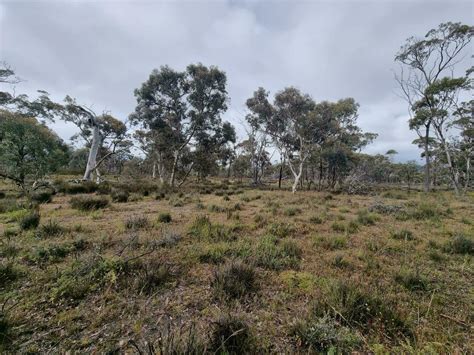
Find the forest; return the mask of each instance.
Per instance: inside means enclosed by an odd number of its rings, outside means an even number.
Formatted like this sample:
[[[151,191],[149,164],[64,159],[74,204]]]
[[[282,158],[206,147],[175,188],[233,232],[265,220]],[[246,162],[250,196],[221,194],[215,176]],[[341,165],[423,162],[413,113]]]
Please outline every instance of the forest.
[[[178,70],[171,63],[152,70],[137,88],[129,87],[136,105],[126,118],[107,110],[101,112],[64,92],[64,100],[57,100],[42,87],[34,94],[21,92],[24,79],[12,63],[0,63],[0,349],[5,353],[44,353],[231,354],[254,353],[404,353],[425,354],[473,352],[474,292],[474,193],[471,173],[474,154],[474,116],[472,50],[473,26],[447,21],[427,32],[409,37],[393,55],[398,93],[407,106],[406,126],[418,136],[412,143],[419,148],[420,156],[402,162],[395,148],[379,154],[368,154],[366,149],[378,139],[378,132],[364,131],[358,123],[360,106],[355,97],[344,97],[328,102],[289,84],[274,93],[260,86],[249,92],[241,125],[224,119],[231,100],[225,68],[197,62]],[[76,132],[67,142],[52,127],[60,121]]]

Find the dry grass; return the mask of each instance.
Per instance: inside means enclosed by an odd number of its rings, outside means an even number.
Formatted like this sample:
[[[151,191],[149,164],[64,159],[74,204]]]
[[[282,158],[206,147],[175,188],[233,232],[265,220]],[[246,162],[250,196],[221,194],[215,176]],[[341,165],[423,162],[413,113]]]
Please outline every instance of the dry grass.
[[[458,201],[448,192],[426,195],[419,193],[403,194],[404,200],[398,199],[399,190],[375,196],[332,195],[325,192],[260,191],[224,184],[203,186],[179,194],[152,190],[142,198],[122,203],[113,202],[105,210],[83,211],[71,208],[69,195],[57,194],[51,202],[38,206],[42,224],[55,223],[62,232],[39,238],[36,230],[21,230],[18,226],[20,212],[8,209],[0,215],[0,232],[3,236],[0,252],[2,258],[0,304],[5,304],[0,319],[1,350],[13,352],[95,352],[147,350],[147,344],[163,347],[163,334],[179,334],[184,324],[194,324],[192,339],[186,345],[187,353],[224,350],[289,353],[334,347],[344,351],[355,349],[364,352],[400,352],[472,353],[472,329],[474,268],[472,255],[474,195]],[[167,349],[185,347],[168,337]],[[233,278],[241,280],[243,286],[235,291],[231,286]],[[231,312],[239,321],[222,321]],[[216,291],[223,293],[233,297],[216,297]],[[93,193],[82,196],[98,198]]]

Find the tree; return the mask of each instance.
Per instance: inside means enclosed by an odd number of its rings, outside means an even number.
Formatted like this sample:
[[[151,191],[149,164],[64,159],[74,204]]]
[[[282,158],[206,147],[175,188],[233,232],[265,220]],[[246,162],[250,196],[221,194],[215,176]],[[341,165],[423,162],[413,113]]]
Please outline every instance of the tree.
[[[424,190],[429,192],[431,179],[430,174],[430,156],[429,152],[430,142],[430,135],[433,121],[438,111],[437,104],[427,97],[427,88],[447,73],[452,73],[455,67],[462,59],[463,50],[468,46],[474,32],[474,27],[461,24],[448,22],[439,25],[437,29],[430,30],[423,39],[413,37],[409,38],[396,55],[395,60],[401,63],[401,72],[395,78],[399,84],[403,94],[409,105],[410,118],[409,123],[411,129],[415,130],[420,138],[424,140],[425,173]],[[423,100],[428,108],[427,114],[421,115],[416,115],[415,103]],[[403,68],[408,68],[407,74]]]
[[[67,163],[68,153],[68,148],[60,138],[52,131],[44,125],[39,123],[37,119],[5,111],[0,111],[0,177],[9,179],[21,188],[27,194],[41,186],[42,180],[46,175],[54,172],[60,167]]]
[[[226,89],[226,75],[215,66],[207,67],[201,64],[193,64],[188,66],[184,72],[178,72],[166,66],[153,70],[147,81],[142,84],[141,88],[134,90],[137,101],[136,111],[129,116],[133,124],[140,124],[146,129],[155,131],[155,139],[161,143],[156,146],[172,153],[172,161],[170,169],[169,183],[174,187],[177,168],[184,151],[189,148],[191,143],[196,143],[198,134],[211,136],[222,128],[221,114],[227,109],[228,96]]]
[[[81,138],[85,141],[89,151],[88,159],[83,177],[83,180],[92,180],[92,175],[95,171],[97,182],[100,182],[100,174],[98,169],[103,162],[111,156],[118,153],[129,149],[131,144],[127,139],[128,138],[126,125],[121,121],[108,114],[96,115],[94,111],[82,105],[79,105],[74,98],[67,96],[64,100],[64,105],[57,105],[55,111],[64,121],[73,123],[79,128],[80,132],[72,137],[73,141]],[[98,161],[100,149],[105,151]]]

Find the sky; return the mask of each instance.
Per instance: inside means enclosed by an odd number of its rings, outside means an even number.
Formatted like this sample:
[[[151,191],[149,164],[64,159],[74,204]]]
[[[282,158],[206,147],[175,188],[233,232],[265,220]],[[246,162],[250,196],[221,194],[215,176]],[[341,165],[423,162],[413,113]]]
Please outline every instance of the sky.
[[[397,151],[396,161],[419,160],[420,151],[412,142],[417,135],[408,129],[408,111],[406,102],[402,99],[393,73],[400,70],[393,58],[407,37],[423,35],[443,22],[461,22],[472,25],[474,17],[474,3],[454,0],[440,1],[377,0],[369,1],[348,0],[342,1],[272,1],[242,0],[134,1],[0,0],[0,61],[7,61],[23,80],[14,90],[33,95],[37,89],[47,90],[55,100],[61,100],[68,94],[98,112],[108,111],[121,120],[126,120],[137,104],[132,91],[147,79],[152,69],[167,65],[177,70],[184,70],[188,64],[200,62],[206,65],[215,65],[226,72],[230,99],[229,108],[222,118],[235,124],[240,138],[246,136],[243,124],[246,112],[245,101],[260,86],[274,93],[288,86],[294,86],[311,95],[317,102],[352,97],[360,104],[358,123],[364,131],[378,133],[378,139],[364,150],[368,154],[383,154],[391,148]],[[58,121],[53,127],[66,141],[76,132],[74,127]]]

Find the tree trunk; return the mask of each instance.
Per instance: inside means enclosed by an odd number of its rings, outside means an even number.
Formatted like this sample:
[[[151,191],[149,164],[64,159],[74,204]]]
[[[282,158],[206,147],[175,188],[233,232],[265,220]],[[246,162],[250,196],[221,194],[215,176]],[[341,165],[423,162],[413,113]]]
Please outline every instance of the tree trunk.
[[[430,167],[429,146],[429,136],[430,124],[428,124],[427,126],[426,124],[425,139],[424,145],[425,157],[425,162],[424,191],[429,193],[430,189],[431,175],[430,171]]]
[[[279,173],[278,188],[281,189],[282,176],[283,172],[283,165],[281,162],[280,166]]]
[[[101,139],[98,125],[93,121],[93,133],[91,145],[89,153],[88,160],[83,178],[83,180],[92,181],[92,172],[96,169],[97,161],[97,157],[99,149],[101,143]]]
[[[175,178],[176,166],[177,168],[177,163],[179,156],[179,152],[175,151],[174,154],[174,158],[172,167],[171,174],[169,182],[171,187],[174,187]]]
[[[152,170],[152,179],[155,180],[156,176],[156,163],[154,160]]]

